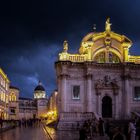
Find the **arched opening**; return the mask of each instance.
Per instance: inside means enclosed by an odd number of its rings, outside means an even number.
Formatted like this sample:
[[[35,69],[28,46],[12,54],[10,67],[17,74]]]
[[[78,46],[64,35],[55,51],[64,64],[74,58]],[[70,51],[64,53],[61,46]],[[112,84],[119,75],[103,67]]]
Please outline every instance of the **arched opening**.
[[[99,53],[94,57],[94,61],[98,63],[105,63],[106,61],[110,63],[120,63],[121,61],[120,61],[119,57],[116,54],[110,51],[109,53],[107,54],[107,57],[105,51],[103,51]],[[108,59],[106,60],[106,56]],[[108,61],[107,60],[108,60]]]
[[[112,100],[109,96],[105,96],[104,98],[103,96],[102,103],[102,117],[105,118],[111,118],[112,116]]]

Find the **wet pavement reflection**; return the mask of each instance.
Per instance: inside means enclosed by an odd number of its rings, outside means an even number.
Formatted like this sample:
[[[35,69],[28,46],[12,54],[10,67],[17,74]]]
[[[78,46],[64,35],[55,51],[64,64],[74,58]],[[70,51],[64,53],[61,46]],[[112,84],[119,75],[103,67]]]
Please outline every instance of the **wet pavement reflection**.
[[[47,127],[45,124],[45,126],[43,125],[39,125],[41,126],[27,127],[19,127],[9,130],[5,132],[0,133],[0,140],[79,140],[79,132],[77,131],[57,131],[53,128]],[[97,136],[99,137],[95,137],[92,139],[101,140],[108,140],[103,137],[101,137]]]
[[[77,131],[57,131],[53,128],[51,128],[46,126],[46,129],[50,135],[53,140],[79,140],[79,132]]]
[[[29,127],[24,128],[26,127],[17,127],[17,128],[9,130],[5,132],[2,132],[0,135],[0,140],[47,140],[47,138],[42,128],[40,127],[33,127],[35,128]]]

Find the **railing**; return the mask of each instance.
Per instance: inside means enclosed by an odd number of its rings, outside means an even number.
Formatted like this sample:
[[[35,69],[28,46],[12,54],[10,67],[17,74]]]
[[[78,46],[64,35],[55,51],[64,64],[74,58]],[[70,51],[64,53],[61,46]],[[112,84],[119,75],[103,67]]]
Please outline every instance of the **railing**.
[[[93,119],[98,120],[97,116],[92,112],[84,112],[86,113],[78,112],[80,113],[74,112],[61,112],[59,116],[58,122],[57,125],[57,129],[60,130],[78,130],[78,127],[81,127],[83,125],[84,121]],[[79,125],[79,126],[77,125],[78,123]]]
[[[84,55],[72,55],[70,54],[68,58],[68,60],[75,62],[81,62],[86,61],[86,56]]]
[[[84,113],[70,112],[66,112],[64,113],[60,113],[60,117],[61,121],[74,121],[72,120],[77,121],[82,121],[90,119],[95,118],[94,113],[90,112],[92,113],[87,112],[89,113]]]
[[[78,54],[74,54],[64,53],[60,53],[59,56],[59,60],[66,61],[79,62],[83,62],[87,60],[87,55],[83,54],[82,55]]]
[[[138,56],[130,56],[129,58],[129,62],[140,63],[140,57]]]

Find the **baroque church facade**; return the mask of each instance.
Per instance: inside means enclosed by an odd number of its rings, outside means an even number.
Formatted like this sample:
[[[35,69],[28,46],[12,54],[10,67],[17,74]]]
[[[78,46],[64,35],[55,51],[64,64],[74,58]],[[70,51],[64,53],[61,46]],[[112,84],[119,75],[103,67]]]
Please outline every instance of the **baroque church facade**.
[[[140,112],[140,56],[133,56],[129,54],[129,50],[132,45],[132,41],[124,35],[117,34],[111,30],[111,26],[110,19],[107,19],[104,32],[97,32],[95,31],[88,34],[82,39],[79,50],[79,54],[72,54],[68,53],[68,42],[64,40],[63,48],[63,52],[59,53],[59,57],[57,62],[55,64],[57,78],[58,88],[58,114],[60,122],[76,121],[80,121],[85,118],[91,113],[98,117],[106,118],[119,119],[126,119],[130,118],[132,112]]]

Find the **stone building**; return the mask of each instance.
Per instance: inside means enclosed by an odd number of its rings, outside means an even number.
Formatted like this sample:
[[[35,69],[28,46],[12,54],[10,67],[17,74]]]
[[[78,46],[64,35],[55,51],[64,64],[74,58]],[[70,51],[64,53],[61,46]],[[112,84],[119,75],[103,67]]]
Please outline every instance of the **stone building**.
[[[64,122],[81,120],[90,117],[90,113],[98,117],[108,118],[115,119],[127,119],[131,116],[131,112],[140,112],[140,56],[134,56],[130,55],[129,50],[132,45],[132,41],[124,35],[121,35],[111,31],[111,24],[108,18],[105,24],[105,31],[101,32],[97,32],[95,31],[88,34],[82,39],[79,50],[79,54],[72,54],[68,53],[68,42],[64,41],[63,47],[63,52],[59,54],[59,59],[55,64],[57,77],[58,89],[58,110],[59,118],[60,122]]]
[[[57,102],[58,98],[57,100],[58,95],[58,91],[56,90],[54,90],[54,91],[49,98],[48,103],[48,110],[52,111],[56,111],[57,109]]]
[[[52,122],[57,120],[58,111],[57,113],[58,109],[58,102],[57,104],[58,100],[58,92],[59,91],[55,90],[54,91],[49,98],[47,105],[47,117],[49,121],[49,122],[47,123]]]
[[[26,98],[20,97],[19,100],[19,119],[18,117],[19,120],[24,119],[38,118],[37,117],[37,105],[36,101],[30,98]]]
[[[15,120],[19,119],[19,94],[20,90],[16,87],[12,86],[10,86],[9,91],[9,106],[8,104],[9,108],[9,119],[11,119]]]
[[[23,119],[38,118],[44,117],[44,114],[47,114],[47,106],[48,98],[46,98],[46,93],[44,88],[41,83],[40,81],[39,84],[35,87],[34,92],[34,97],[33,99],[31,98],[20,97],[20,90],[16,87],[10,86],[9,95],[9,106],[8,104],[9,112],[9,119],[19,120]]]
[[[38,85],[35,87],[33,95],[34,96],[33,100],[32,98],[26,98],[20,97],[19,100],[19,119],[23,119],[38,118],[44,117],[44,116],[47,112],[47,103],[48,99],[47,99],[45,90],[40,81],[39,81]]]
[[[4,119],[8,119],[9,117],[9,112],[8,103],[9,99],[8,101],[9,95],[9,86],[10,82],[7,76],[1,68],[0,69],[0,118]]]
[[[20,91],[18,88],[10,85],[10,82],[7,76],[1,68],[0,69],[0,118],[7,120],[10,119],[18,120],[19,119],[39,118],[44,117],[47,113],[47,106],[48,98],[46,94],[45,90],[41,83],[40,81],[36,87],[35,87],[33,95],[34,95],[34,99],[28,98],[19,97]]]
[[[34,90],[34,100],[36,101],[37,107],[37,115],[38,117],[42,117],[46,115],[45,114],[47,113],[47,108],[48,96],[47,98],[45,90],[40,81],[39,81],[38,85]]]

